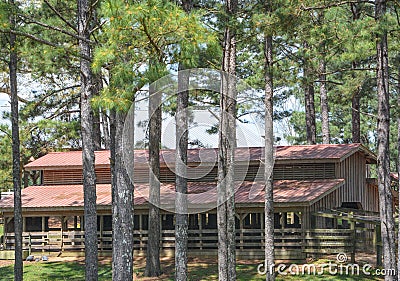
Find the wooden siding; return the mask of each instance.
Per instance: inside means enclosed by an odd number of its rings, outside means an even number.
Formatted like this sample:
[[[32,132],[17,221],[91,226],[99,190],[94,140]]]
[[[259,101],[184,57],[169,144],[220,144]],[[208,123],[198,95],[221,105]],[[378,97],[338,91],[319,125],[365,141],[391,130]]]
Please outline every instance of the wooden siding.
[[[379,200],[378,187],[376,183],[372,182],[368,183],[367,181],[366,186],[367,192],[366,192],[368,195],[365,200],[365,204],[364,209],[370,211],[379,212]]]
[[[368,198],[370,196],[367,192],[366,183],[366,160],[365,156],[361,153],[355,153],[338,164],[336,174],[337,174],[337,178],[341,178],[345,179],[345,185],[338,189],[337,193],[338,195],[337,200],[337,204],[339,208],[343,202],[360,202],[365,210],[366,210]]]
[[[342,188],[341,186],[339,189],[335,191],[324,197],[310,206],[305,208],[305,212],[308,219],[305,223],[305,228],[325,228],[326,226],[326,222],[325,218],[317,217],[313,216],[312,214],[318,211],[328,210],[333,208],[340,207],[340,201],[338,201],[338,190]]]
[[[372,211],[378,211],[378,196],[376,187],[372,184],[367,184],[367,180],[366,178],[367,174],[366,159],[362,153],[355,153],[341,162],[336,164],[336,178],[341,178],[345,179],[345,183],[335,191],[312,205],[306,209],[306,212],[313,213],[313,212],[322,211],[325,209],[329,209],[341,207],[343,202],[358,202],[362,204],[363,210]],[[316,227],[326,227],[326,220],[323,218],[311,218]],[[313,227],[310,222],[306,227]]]

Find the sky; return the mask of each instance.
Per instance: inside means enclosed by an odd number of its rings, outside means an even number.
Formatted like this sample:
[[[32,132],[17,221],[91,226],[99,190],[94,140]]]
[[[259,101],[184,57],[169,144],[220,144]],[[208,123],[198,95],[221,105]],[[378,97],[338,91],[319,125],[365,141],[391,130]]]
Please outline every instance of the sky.
[[[193,119],[189,126],[189,141],[198,141],[206,147],[218,147],[218,134],[211,134],[206,131],[213,126],[217,126],[218,121],[215,115],[218,115],[218,111],[213,114],[206,110],[192,110]],[[246,121],[246,123],[241,122],[237,122],[236,126],[237,132],[237,147],[249,147],[264,146],[264,141],[263,137],[264,133],[264,125],[253,115],[247,115],[241,119]],[[162,131],[162,147],[175,149],[175,118],[169,114],[163,114]],[[29,99],[34,91],[40,91],[44,88],[39,82],[35,81],[30,77],[23,77],[18,80],[20,86],[18,90],[21,97]],[[288,120],[284,120],[279,122],[274,122],[274,135],[282,140],[276,144],[283,145],[287,144],[284,138],[284,134],[291,134],[288,130]],[[136,107],[135,122],[144,121],[148,119],[147,102]],[[10,97],[6,94],[0,92],[0,117],[5,111],[10,112]],[[135,132],[135,142],[142,141],[144,137],[145,128],[138,126]],[[295,107],[296,101],[290,100],[287,106],[291,108]],[[9,120],[0,119],[0,124],[10,124]]]
[[[218,120],[213,114],[206,110],[192,110],[193,121],[189,125],[189,143],[197,140],[206,147],[218,147],[218,134],[211,134],[206,131],[219,123]],[[264,130],[262,126],[254,122],[252,123],[245,123],[237,122],[237,147],[252,147],[263,146],[263,134]],[[171,149],[175,149],[175,129],[176,123],[174,117],[164,113],[162,125],[162,147]],[[148,114],[147,110],[137,110],[135,116],[135,122],[137,125],[140,121],[144,121],[148,119]],[[135,143],[144,139],[146,129],[137,126],[135,132]]]

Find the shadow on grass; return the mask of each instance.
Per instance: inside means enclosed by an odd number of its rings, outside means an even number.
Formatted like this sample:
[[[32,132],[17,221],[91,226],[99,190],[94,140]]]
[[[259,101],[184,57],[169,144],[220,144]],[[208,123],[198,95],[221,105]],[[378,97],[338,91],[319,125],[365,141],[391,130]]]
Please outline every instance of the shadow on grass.
[[[58,280],[79,281],[84,280],[85,272],[85,267],[83,263],[73,262],[40,262],[24,263],[24,281],[49,280],[49,281]],[[378,281],[384,278],[371,275],[363,275],[359,276],[351,275],[331,275],[327,271],[322,275],[289,275],[278,275],[276,280],[279,281],[287,280],[292,281],[298,280],[317,281],[362,281],[373,280]],[[194,281],[201,281],[218,280],[218,266],[216,260],[208,260],[194,259],[189,262],[189,280]],[[237,281],[249,281],[247,280],[258,281],[265,280],[265,275],[261,275],[257,273],[258,262],[247,261],[246,263],[237,263]],[[174,268],[173,261],[166,261],[162,262],[163,274],[160,278],[147,278],[143,277],[145,264],[142,260],[139,264],[135,264],[135,271],[138,281],[151,280],[161,280],[165,281],[174,280]],[[99,265],[99,281],[111,280],[112,276],[111,263],[103,263]],[[0,280],[13,280],[13,265],[0,267]]]
[[[46,262],[48,263],[40,262],[34,263],[24,264],[24,280],[28,281],[43,280],[66,280],[71,281],[80,280],[84,280],[85,274],[85,266],[82,264],[74,262]],[[112,276],[112,271],[110,265],[99,265],[99,280],[111,280]],[[4,267],[0,267],[0,280],[13,280],[13,266],[6,266]]]

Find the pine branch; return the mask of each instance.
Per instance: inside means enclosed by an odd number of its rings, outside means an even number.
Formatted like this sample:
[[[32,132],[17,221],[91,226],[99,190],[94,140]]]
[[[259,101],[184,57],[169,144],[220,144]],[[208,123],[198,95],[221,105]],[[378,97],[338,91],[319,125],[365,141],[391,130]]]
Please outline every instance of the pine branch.
[[[300,10],[304,11],[317,10],[326,9],[334,7],[337,7],[345,5],[352,4],[365,3],[374,4],[374,1],[364,0],[356,0],[354,1],[344,1],[333,3],[328,4],[326,5],[310,7],[305,7],[303,4],[300,8]]]
[[[61,28],[55,26],[51,26],[42,22],[41,22],[29,17],[25,17],[30,21],[26,21],[24,22],[28,24],[33,23],[46,28],[52,30],[68,35],[78,40],[82,40],[87,42],[89,43],[93,43],[92,41],[88,40],[87,39],[76,34],[70,32]]]
[[[64,18],[50,3],[46,0],[44,0],[44,1],[55,14],[65,23],[72,29],[77,33],[78,33],[78,32],[77,28]]]
[[[58,111],[49,116],[47,119],[53,119],[61,115],[66,114],[78,113],[81,111],[78,109],[76,110],[68,110]]]
[[[6,136],[10,139],[12,139],[12,137],[9,132],[8,133],[5,129],[4,131],[0,125],[0,131],[4,133],[6,135],[8,135]]]
[[[1,87],[0,90],[1,93],[4,93],[8,95],[9,96],[11,96],[11,92],[9,87]],[[28,103],[28,100],[25,99],[19,96],[18,97],[18,101],[22,102],[23,103]]]
[[[35,108],[43,103],[45,99],[57,93],[62,91],[71,89],[76,88],[80,86],[79,84],[78,84],[70,86],[64,88],[52,91],[50,91],[43,96],[40,100],[35,103],[34,108]]]
[[[61,48],[65,50],[66,52],[74,57],[78,58],[82,58],[86,60],[91,61],[91,59],[87,57],[80,55],[74,53],[67,50],[64,46],[56,44],[44,39],[38,37],[31,34],[19,31],[13,30],[8,30],[0,29],[0,33],[4,33],[7,34],[11,33],[19,36],[23,36],[43,44],[56,48]]]

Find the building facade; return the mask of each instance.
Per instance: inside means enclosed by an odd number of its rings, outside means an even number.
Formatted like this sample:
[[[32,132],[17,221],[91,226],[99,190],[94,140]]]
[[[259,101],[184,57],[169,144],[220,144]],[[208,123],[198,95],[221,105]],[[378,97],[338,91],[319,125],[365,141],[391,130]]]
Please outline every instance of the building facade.
[[[344,144],[342,145],[320,145],[278,146],[275,150],[275,163],[273,171],[274,187],[274,201],[275,245],[277,258],[297,258],[311,252],[312,237],[340,228],[345,233],[351,227],[346,221],[315,215],[326,210],[349,209],[374,213],[379,210],[377,187],[369,177],[371,166],[376,164],[376,156],[360,144]],[[82,172],[82,157],[80,151],[50,153],[26,165],[25,170],[40,172],[41,184],[37,186],[30,186],[22,190],[24,246],[32,251],[71,253],[81,253],[84,249],[84,230]],[[261,257],[265,254],[263,249],[264,217],[264,183],[263,148],[237,148],[235,155],[236,205],[237,252],[239,257]],[[216,212],[217,166],[218,149],[203,148],[205,149],[189,149],[188,154],[188,182],[190,212],[189,219],[189,253],[193,255],[215,255],[218,241]],[[148,154],[146,150],[135,150],[133,179],[135,188],[134,201],[134,216],[135,254],[142,254],[146,252],[148,221],[148,181],[149,177]],[[112,244],[111,193],[110,151],[96,151],[98,229],[100,253],[110,253]],[[173,254],[174,246],[174,218],[173,209],[175,182],[174,166],[175,150],[161,150],[160,157],[162,251],[166,254]],[[8,196],[0,200],[0,209],[4,222],[3,249],[13,250],[13,196]],[[323,249],[325,244],[333,252],[341,250],[330,243],[318,245],[317,249]],[[373,231],[372,227],[363,225],[364,229]]]

